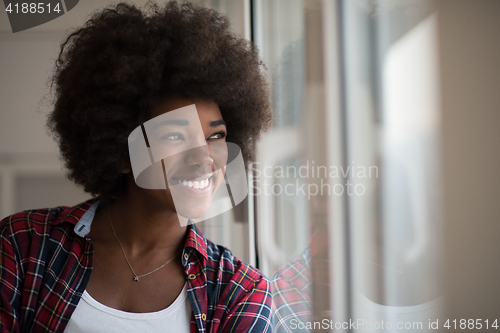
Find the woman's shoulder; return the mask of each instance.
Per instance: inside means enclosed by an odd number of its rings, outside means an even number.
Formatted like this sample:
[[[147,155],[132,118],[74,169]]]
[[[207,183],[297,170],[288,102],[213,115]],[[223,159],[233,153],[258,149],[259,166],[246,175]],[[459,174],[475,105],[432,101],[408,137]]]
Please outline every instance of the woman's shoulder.
[[[269,279],[258,269],[254,267],[234,256],[229,248],[215,244],[206,238],[194,224],[189,229],[187,246],[194,248],[203,260],[203,274],[205,275],[207,292],[211,295],[216,295],[220,302],[224,302],[224,307],[232,307],[243,302],[253,302],[266,304],[271,302],[271,291]]]
[[[4,218],[0,221],[0,232],[2,235],[16,233],[26,230],[41,232],[52,225],[58,225],[64,222],[68,222],[74,225],[81,217],[96,199],[92,199],[75,206],[59,206],[51,208],[45,208],[25,210],[11,215]]]
[[[206,269],[207,281],[215,281],[219,284],[225,284],[231,281],[237,281],[245,288],[250,288],[258,283],[268,285],[269,280],[261,271],[245,262],[234,256],[230,249],[221,245],[218,245],[207,239],[196,226],[192,226],[191,232],[189,237],[195,239],[196,249],[206,260]]]
[[[258,269],[246,263],[234,256],[230,250],[223,246],[214,244],[207,239],[207,264],[205,269],[207,282],[208,293],[214,295],[219,295],[213,305],[216,310],[215,316],[221,315],[221,320],[227,328],[236,325],[243,327],[253,327],[252,332],[269,332],[271,328],[271,318],[272,296],[270,283],[268,278]],[[217,311],[222,311],[223,313],[217,315]]]
[[[73,235],[72,231],[74,226],[89,207],[94,200],[90,200],[72,207],[66,206],[60,206],[49,208],[32,209],[19,212],[3,218],[0,222],[0,238],[1,242],[0,247],[3,249],[10,247],[15,248],[21,257],[29,251],[33,242],[42,243],[44,239]]]
[[[43,235],[47,233],[51,226],[51,222],[55,220],[66,207],[61,206],[61,207],[37,209],[26,210],[11,215],[4,218],[0,221],[0,236],[3,241],[13,241],[17,239],[21,240],[21,244],[26,242],[22,239],[28,238],[31,239],[33,235]]]
[[[212,243],[210,240],[207,240],[208,245],[207,250],[208,261],[213,261],[218,263],[218,270],[223,279],[238,280],[244,281],[249,284],[257,284],[262,281],[269,284],[268,278],[258,269],[234,256],[230,249],[226,247]]]

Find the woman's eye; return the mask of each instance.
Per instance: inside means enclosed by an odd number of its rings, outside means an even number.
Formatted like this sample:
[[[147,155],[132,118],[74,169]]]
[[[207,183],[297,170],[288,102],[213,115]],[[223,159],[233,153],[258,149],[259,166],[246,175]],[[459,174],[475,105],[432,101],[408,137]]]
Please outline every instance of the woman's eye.
[[[211,139],[222,139],[226,137],[226,133],[224,132],[218,132],[213,134],[208,138]]]
[[[170,140],[175,141],[180,140],[184,140],[184,136],[182,134],[178,133],[171,133],[166,135],[165,135],[160,138],[163,140]]]

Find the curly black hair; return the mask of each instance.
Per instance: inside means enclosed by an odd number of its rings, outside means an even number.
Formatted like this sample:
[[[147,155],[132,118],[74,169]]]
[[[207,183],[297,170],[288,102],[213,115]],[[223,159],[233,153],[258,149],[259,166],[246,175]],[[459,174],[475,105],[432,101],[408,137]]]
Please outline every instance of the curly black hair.
[[[271,118],[268,87],[263,72],[265,67],[260,59],[257,48],[249,41],[230,33],[228,19],[214,10],[187,3],[172,1],[161,7],[151,2],[142,10],[133,5],[121,3],[95,13],[83,27],[74,32],[62,43],[52,79],[55,106],[47,122],[49,128],[56,136],[65,165],[69,172],[68,177],[90,194],[112,201],[121,196],[126,188],[126,177],[121,171],[128,165],[129,157],[127,140],[131,131],[148,119],[148,112],[165,96],[172,95],[194,100],[208,100],[217,103],[227,124],[228,135],[226,141],[238,144],[247,163],[253,159],[253,144],[261,132],[267,128]]]

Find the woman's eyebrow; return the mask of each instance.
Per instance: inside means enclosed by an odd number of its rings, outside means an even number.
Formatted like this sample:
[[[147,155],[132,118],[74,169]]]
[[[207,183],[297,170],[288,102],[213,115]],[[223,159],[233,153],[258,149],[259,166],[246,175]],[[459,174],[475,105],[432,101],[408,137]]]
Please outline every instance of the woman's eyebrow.
[[[173,119],[171,120],[167,120],[164,122],[162,123],[165,125],[172,125],[183,126],[187,126],[189,124],[188,120],[182,119]]]
[[[168,119],[170,120],[165,120],[158,123],[154,125],[154,129],[164,126],[170,125],[181,126],[187,126],[189,125],[189,121],[185,119]]]
[[[226,122],[222,119],[218,120],[210,122],[210,126],[213,127],[220,126],[218,125],[223,125],[227,127],[227,126]]]

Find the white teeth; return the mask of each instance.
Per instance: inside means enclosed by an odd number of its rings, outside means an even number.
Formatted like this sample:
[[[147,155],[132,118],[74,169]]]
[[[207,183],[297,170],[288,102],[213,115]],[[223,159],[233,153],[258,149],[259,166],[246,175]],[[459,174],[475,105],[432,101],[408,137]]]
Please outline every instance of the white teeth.
[[[206,180],[194,181],[179,180],[179,183],[183,185],[191,188],[200,189],[204,189],[204,188],[209,186],[209,179],[204,179]]]

